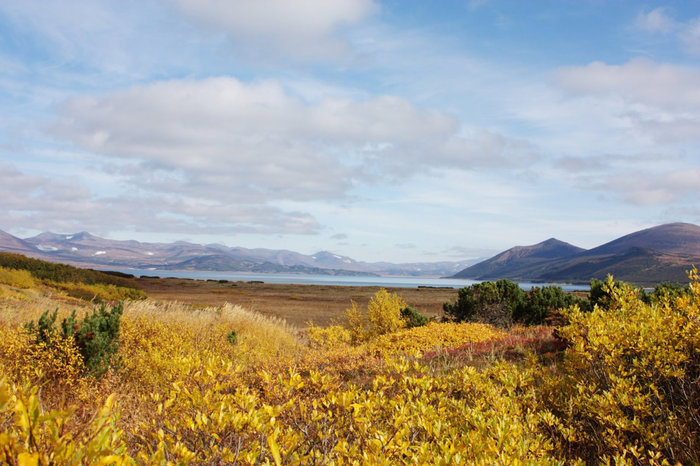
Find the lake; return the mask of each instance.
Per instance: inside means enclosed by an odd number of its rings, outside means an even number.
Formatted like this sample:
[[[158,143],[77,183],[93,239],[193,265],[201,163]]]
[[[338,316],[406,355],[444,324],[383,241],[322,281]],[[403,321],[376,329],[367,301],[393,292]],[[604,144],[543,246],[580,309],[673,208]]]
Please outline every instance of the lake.
[[[155,276],[163,278],[172,277],[202,280],[257,281],[275,284],[321,285],[332,286],[361,286],[406,288],[429,287],[447,287],[459,289],[480,282],[475,280],[420,277],[358,276],[344,276],[300,274],[231,272],[199,271],[151,270],[129,269],[108,269],[139,276]],[[589,290],[589,285],[578,285],[522,282],[518,284],[526,291],[535,286],[557,285],[566,291]]]

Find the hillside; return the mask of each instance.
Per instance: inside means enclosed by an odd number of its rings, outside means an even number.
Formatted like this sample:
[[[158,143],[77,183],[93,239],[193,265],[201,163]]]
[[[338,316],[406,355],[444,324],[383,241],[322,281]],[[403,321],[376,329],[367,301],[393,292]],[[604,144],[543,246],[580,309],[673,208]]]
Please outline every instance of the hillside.
[[[700,227],[692,224],[682,223],[673,223],[654,227],[629,234],[589,250],[582,250],[566,256],[567,252],[573,252],[575,247],[559,249],[561,256],[554,253],[548,257],[539,251],[547,250],[546,244],[555,240],[549,240],[534,246],[513,248],[460,272],[453,277],[488,280],[506,278],[520,281],[586,283],[592,278],[603,279],[609,274],[620,280],[650,286],[665,281],[684,283],[687,279],[686,272],[694,265],[700,265]],[[551,246],[555,253],[558,248]]]
[[[571,257],[584,251],[583,249],[553,238],[551,238],[543,242],[529,246],[517,246],[501,253],[492,258],[465,269],[454,275],[453,278],[465,278],[483,280],[506,278],[511,279],[518,279],[524,276],[530,276],[539,275],[552,261]]]
[[[660,252],[679,255],[700,256],[700,226],[686,223],[670,223],[642,230],[626,235],[585,252],[583,256],[598,256],[625,253],[632,248],[652,249]]]
[[[8,252],[19,253],[36,252],[35,248],[27,242],[11,235],[1,230],[0,231],[0,250]]]

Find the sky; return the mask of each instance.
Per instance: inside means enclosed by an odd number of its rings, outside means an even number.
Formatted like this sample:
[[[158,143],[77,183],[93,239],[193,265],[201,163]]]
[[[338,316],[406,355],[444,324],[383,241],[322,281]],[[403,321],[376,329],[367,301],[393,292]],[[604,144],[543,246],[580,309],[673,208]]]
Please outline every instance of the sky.
[[[106,238],[153,242],[188,241],[201,244],[288,249],[309,254],[323,249],[365,261],[428,262],[484,257],[516,245],[532,244],[554,237],[587,249],[643,228],[676,221],[700,224],[700,1],[689,1],[309,0],[0,0],[0,229],[24,238],[47,230],[59,233],[89,232]]]

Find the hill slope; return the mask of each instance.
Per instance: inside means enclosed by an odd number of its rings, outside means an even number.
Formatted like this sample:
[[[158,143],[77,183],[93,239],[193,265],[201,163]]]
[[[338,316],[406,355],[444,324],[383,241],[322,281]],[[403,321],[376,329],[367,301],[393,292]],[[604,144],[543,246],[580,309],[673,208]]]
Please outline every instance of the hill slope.
[[[538,252],[546,247],[547,241],[534,246],[514,248],[460,272],[453,277],[489,280],[504,278],[521,281],[587,283],[591,278],[603,279],[610,273],[617,279],[643,285],[652,285],[664,281],[687,283],[686,271],[694,265],[700,265],[700,226],[684,223],[672,223],[654,227],[629,234],[589,250],[581,250],[568,256],[556,257],[555,253],[548,258]],[[561,253],[566,254],[567,249],[563,249]]]
[[[0,231],[0,250],[8,252],[25,253],[33,253],[38,252],[31,244],[23,240],[13,236],[1,230]]]
[[[465,269],[454,275],[454,278],[466,278],[484,280],[505,278],[518,279],[527,276],[539,275],[551,261],[572,257],[586,250],[553,238],[551,238],[543,242],[529,246],[517,246],[501,253],[492,258]]]

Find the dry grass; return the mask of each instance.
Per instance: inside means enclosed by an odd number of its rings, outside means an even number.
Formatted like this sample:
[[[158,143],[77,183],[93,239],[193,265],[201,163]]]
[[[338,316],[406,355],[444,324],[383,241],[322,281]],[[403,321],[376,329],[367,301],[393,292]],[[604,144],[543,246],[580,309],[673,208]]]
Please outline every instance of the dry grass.
[[[38,319],[44,311],[57,309],[60,317],[68,316],[74,309],[80,312],[90,309],[92,305],[84,301],[66,296],[63,294],[47,288],[35,289],[18,289],[0,285],[0,322],[9,327],[15,327],[29,321]]]
[[[309,320],[320,326],[328,326],[335,320],[342,320],[346,309],[350,307],[351,300],[356,302],[360,307],[365,308],[371,298],[378,291],[380,287],[269,284],[264,283],[230,282],[225,283],[178,279],[154,279],[142,278],[137,281],[153,301],[174,301],[197,306],[220,306],[226,303],[237,305],[265,315],[283,319],[290,325],[298,329],[305,328]],[[415,308],[428,317],[442,315],[442,303],[455,301],[457,294],[457,289],[423,288],[387,288],[388,291],[401,295],[408,305]]]

